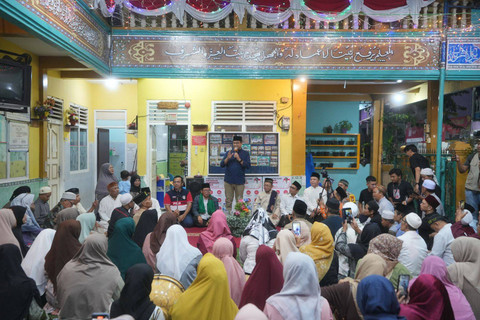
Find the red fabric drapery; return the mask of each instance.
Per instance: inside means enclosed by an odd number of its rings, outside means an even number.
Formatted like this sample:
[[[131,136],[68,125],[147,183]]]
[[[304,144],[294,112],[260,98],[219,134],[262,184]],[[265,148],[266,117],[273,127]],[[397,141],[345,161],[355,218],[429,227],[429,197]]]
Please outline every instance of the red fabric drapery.
[[[290,7],[290,1],[288,0],[248,0],[249,4],[254,5],[255,5],[257,10],[270,13],[275,13],[282,12],[286,10]]]
[[[230,4],[230,0],[187,0],[186,3],[196,9],[203,12],[213,12],[223,8],[229,4]]]
[[[131,5],[137,8],[148,10],[154,10],[165,6],[171,3],[171,1],[169,0],[131,0],[129,1]]]
[[[310,9],[319,13],[330,12],[341,12],[347,8],[350,4],[350,0],[305,0],[305,5],[310,8]]]
[[[364,5],[368,7],[373,10],[379,10],[377,11],[395,9],[401,7],[407,6],[407,1],[405,0],[387,0],[389,1],[383,0],[364,0]]]

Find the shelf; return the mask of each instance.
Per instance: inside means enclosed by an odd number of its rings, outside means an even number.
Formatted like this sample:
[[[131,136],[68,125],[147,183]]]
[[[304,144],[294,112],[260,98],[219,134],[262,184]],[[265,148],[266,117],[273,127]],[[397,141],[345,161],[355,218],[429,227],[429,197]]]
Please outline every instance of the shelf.
[[[323,158],[340,159],[357,159],[357,156],[313,156],[313,158]]]
[[[358,167],[346,168],[342,167],[325,167],[326,170],[357,170],[360,168]],[[317,169],[320,170],[324,168],[322,167],[315,167],[316,171]]]
[[[314,147],[353,147],[357,148],[359,146],[357,145],[312,145],[314,144],[310,145],[307,144],[307,146]]]

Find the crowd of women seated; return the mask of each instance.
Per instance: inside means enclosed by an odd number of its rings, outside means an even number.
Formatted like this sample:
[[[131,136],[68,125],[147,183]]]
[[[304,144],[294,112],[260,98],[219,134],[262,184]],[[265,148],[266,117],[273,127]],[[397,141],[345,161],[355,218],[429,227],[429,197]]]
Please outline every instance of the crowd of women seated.
[[[55,229],[44,229],[34,236],[31,246],[27,246],[21,230],[21,225],[31,218],[26,207],[20,205],[0,210],[0,300],[5,307],[0,308],[0,319],[42,319],[49,313],[62,319],[91,319],[93,313],[107,313],[112,318],[129,316],[136,320],[181,319],[349,319],[449,319],[472,320],[479,317],[474,306],[480,299],[480,240],[470,237],[460,237],[454,240],[451,247],[455,262],[447,267],[441,258],[430,256],[424,260],[419,276],[411,280],[407,295],[398,294],[398,277],[409,272],[398,260],[403,241],[387,233],[379,234],[376,225],[370,231],[367,224],[356,243],[340,248],[346,256],[355,256],[355,268],[352,277],[339,278],[329,285],[320,286],[320,282],[335,269],[335,245],[334,236],[328,226],[319,222],[313,223],[310,231],[305,223],[301,234],[295,234],[289,229],[278,230],[271,227],[266,213],[262,208],[255,212],[242,237],[249,244],[240,246],[237,260],[237,244],[230,231],[225,214],[220,209],[213,214],[207,228],[200,234],[196,247],[190,244],[186,230],[177,222],[175,214],[144,210],[137,222],[130,216],[117,218],[107,238],[104,229],[98,228],[94,213],[63,212],[57,216]],[[173,279],[183,293],[165,305],[156,305],[151,296],[154,277],[157,273]]]

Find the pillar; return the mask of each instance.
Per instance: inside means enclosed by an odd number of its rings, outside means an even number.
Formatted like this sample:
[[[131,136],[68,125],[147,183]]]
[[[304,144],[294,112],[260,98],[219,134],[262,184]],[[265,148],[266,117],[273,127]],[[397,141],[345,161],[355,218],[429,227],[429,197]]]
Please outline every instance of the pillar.
[[[306,130],[307,94],[307,81],[292,80],[292,90],[293,94],[292,105],[292,117],[291,121],[292,139],[291,149],[292,163],[292,175],[303,175],[305,174]]]
[[[384,99],[378,99],[373,102],[374,111],[373,126],[373,137],[371,167],[371,174],[376,177],[380,184],[381,183],[382,169],[382,163],[383,141],[383,121],[384,103]]]

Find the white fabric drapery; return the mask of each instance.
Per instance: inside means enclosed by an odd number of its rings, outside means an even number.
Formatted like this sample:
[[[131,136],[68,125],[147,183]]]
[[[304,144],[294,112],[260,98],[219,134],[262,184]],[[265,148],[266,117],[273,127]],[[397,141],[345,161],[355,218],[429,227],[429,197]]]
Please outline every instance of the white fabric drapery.
[[[233,11],[239,18],[240,22],[243,20],[246,11],[254,18],[261,23],[267,25],[274,25],[283,23],[293,15],[295,19],[299,19],[301,13],[308,18],[318,21],[335,22],[341,21],[347,18],[351,15],[357,15],[362,13],[377,21],[384,22],[391,22],[400,20],[410,15],[415,25],[418,23],[418,17],[422,8],[429,5],[436,0],[407,0],[407,5],[386,10],[375,10],[367,6],[363,0],[351,0],[350,6],[341,12],[317,12],[308,7],[303,0],[290,0],[290,7],[284,11],[278,12],[269,12],[257,10],[256,6],[249,3],[248,0],[233,0],[222,8],[212,12],[205,12],[198,10],[186,2],[186,0],[174,0],[169,4],[163,7],[151,10],[135,7],[127,0],[115,0],[115,5],[124,6],[129,10],[138,14],[148,16],[160,16],[168,13],[173,12],[182,25],[185,11],[196,20],[206,23],[214,23],[223,20]],[[114,12],[114,7],[110,8],[107,5],[105,0],[94,0],[94,7],[100,9],[101,13],[106,17],[112,17]]]

